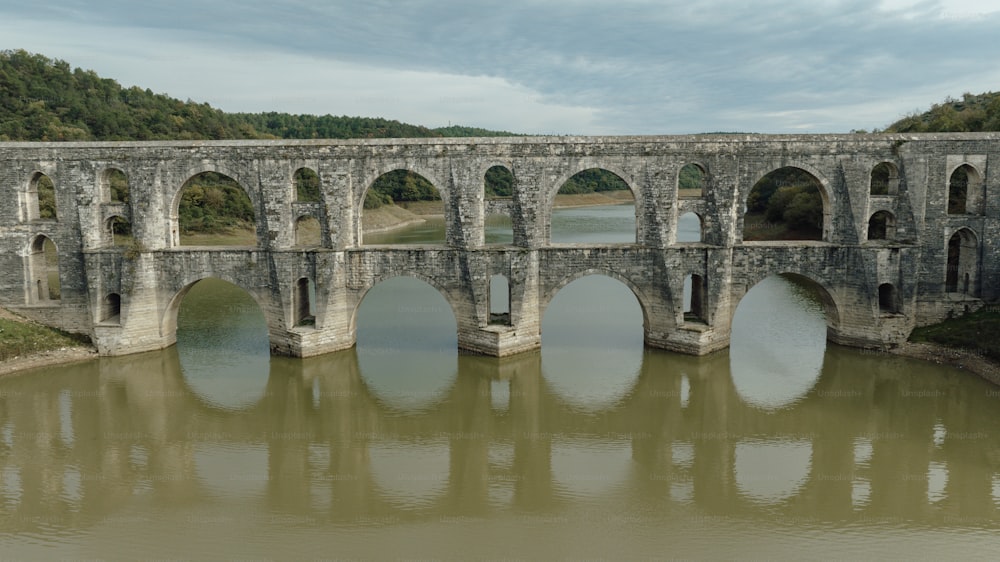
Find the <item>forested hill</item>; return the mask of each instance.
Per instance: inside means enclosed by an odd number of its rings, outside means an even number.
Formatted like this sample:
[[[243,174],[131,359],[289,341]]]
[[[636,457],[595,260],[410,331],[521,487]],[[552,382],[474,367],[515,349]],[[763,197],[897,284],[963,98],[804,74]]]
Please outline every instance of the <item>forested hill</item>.
[[[1000,131],[1000,92],[988,92],[978,95],[964,94],[961,100],[949,98],[943,102],[932,106],[929,110],[921,113],[915,112],[906,116],[887,127],[884,131],[889,133],[948,132],[975,132]]]
[[[67,62],[19,50],[0,51],[0,141],[171,140],[251,139],[268,138],[300,139],[319,138],[380,138],[470,136],[508,136],[512,133],[456,126],[435,129],[378,118],[295,115],[284,113],[226,113],[205,103],[182,101],[135,86],[124,89],[116,80],[101,77],[91,70],[72,69]]]

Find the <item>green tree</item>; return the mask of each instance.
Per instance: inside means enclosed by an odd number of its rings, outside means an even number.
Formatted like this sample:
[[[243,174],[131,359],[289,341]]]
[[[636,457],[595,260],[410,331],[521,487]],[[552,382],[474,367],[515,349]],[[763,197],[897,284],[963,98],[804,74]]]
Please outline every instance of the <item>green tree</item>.
[[[321,202],[320,181],[318,174],[314,171],[308,168],[301,168],[294,173],[294,181],[296,188],[297,200],[304,202]]]
[[[568,179],[560,188],[558,193],[563,194],[574,194],[600,192],[623,190],[628,190],[629,188],[625,181],[614,173],[607,170],[596,168],[592,168],[577,173]]]
[[[56,219],[57,217],[55,192],[54,185],[49,177],[45,175],[40,175],[36,181],[36,186],[39,210],[39,217],[45,219]]]
[[[509,197],[513,195],[514,181],[513,173],[507,168],[503,166],[494,166],[487,170],[484,180],[485,194],[488,197]]]

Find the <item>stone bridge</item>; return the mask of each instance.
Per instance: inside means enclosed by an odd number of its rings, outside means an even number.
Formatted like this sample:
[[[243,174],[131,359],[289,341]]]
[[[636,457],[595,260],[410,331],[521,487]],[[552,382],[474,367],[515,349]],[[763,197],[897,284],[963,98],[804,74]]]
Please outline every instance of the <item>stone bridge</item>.
[[[552,137],[282,141],[0,143],[0,305],[59,328],[90,335],[102,354],[117,355],[163,348],[175,342],[177,310],[185,292],[207,276],[224,279],[251,293],[265,314],[273,353],[309,356],[351,347],[355,341],[355,312],[368,290],[391,276],[417,276],[440,291],[453,308],[461,349],[502,357],[541,346],[541,317],[557,290],[581,276],[602,273],[631,288],[642,309],[646,344],[689,354],[703,354],[728,346],[732,316],[742,296],[764,277],[781,273],[812,284],[824,302],[831,341],[862,347],[887,347],[904,340],[914,326],[980,307],[1000,296],[1000,185],[990,167],[1000,161],[1000,133],[899,135],[717,135],[649,137]],[[551,217],[556,191],[572,175],[594,167],[615,173],[629,186],[635,199],[636,242],[621,244],[556,244],[551,241]],[[380,175],[400,169],[419,173],[438,188],[444,203],[446,238],[442,245],[364,246],[361,220],[366,191]],[[825,208],[821,241],[744,242],[744,210],[752,187],[765,175],[788,166],[804,170],[818,183]],[[251,247],[181,246],[177,214],[183,184],[204,171],[232,177],[249,195],[256,216],[256,244]],[[485,173],[501,165],[515,177],[511,200],[490,200],[485,195]],[[484,233],[488,213],[509,213],[513,243],[486,244]],[[294,178],[304,168],[320,177],[320,202],[298,200]],[[692,163],[704,174],[700,194],[678,193],[679,171]],[[678,242],[678,219],[693,212],[701,223],[701,241]],[[505,281],[510,295],[501,319],[491,315],[491,283]],[[39,199],[44,178],[54,186],[56,218],[41,218]],[[296,237],[303,218],[319,222],[320,243],[304,245]],[[116,219],[131,222],[134,241],[116,246],[111,226]],[[129,201],[115,201],[110,185],[112,176],[127,178]],[[57,263],[46,263],[46,246],[57,248]]]

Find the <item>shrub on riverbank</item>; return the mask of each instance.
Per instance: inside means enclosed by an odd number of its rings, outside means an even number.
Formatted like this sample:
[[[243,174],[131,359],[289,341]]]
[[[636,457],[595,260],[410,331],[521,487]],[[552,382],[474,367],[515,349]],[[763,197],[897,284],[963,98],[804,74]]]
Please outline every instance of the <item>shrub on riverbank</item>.
[[[960,317],[948,319],[943,322],[929,326],[914,329],[910,336],[910,341],[919,342],[930,342],[952,347],[968,349],[984,355],[996,361],[1000,361],[1000,341],[997,337],[1000,333],[1000,307],[990,306],[973,313],[966,314]]]

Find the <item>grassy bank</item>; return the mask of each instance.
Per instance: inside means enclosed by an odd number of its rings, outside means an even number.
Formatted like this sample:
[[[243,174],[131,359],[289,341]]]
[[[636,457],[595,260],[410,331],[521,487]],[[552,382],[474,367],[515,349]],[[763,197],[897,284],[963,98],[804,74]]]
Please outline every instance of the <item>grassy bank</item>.
[[[914,329],[910,336],[910,342],[929,342],[956,348],[966,349],[989,358],[994,361],[1000,361],[1000,311],[995,307],[988,307],[979,311],[954,318],[929,326]]]
[[[0,308],[0,361],[5,361],[18,357],[22,357],[68,347],[89,347],[89,339],[84,336],[70,334],[37,324]]]

